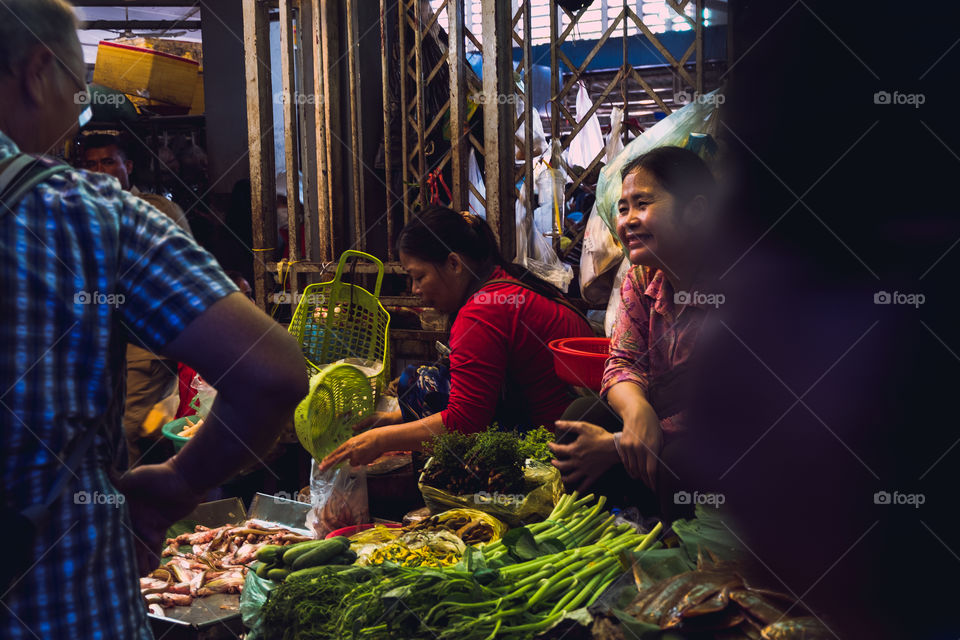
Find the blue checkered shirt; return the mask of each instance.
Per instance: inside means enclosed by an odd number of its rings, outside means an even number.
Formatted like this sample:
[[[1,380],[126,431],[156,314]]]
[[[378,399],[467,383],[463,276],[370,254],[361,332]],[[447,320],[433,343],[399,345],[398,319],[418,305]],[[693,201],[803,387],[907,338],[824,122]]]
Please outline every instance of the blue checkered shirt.
[[[162,348],[217,300],[237,289],[211,255],[194,243],[171,219],[121,189],[115,178],[71,169],[55,175],[33,189],[13,211],[0,211],[0,398],[1,499],[5,505],[18,509],[42,502],[86,425],[107,414],[105,426],[51,509],[50,525],[38,535],[33,551],[36,563],[0,600],[0,638],[148,639],[152,637],[140,593],[128,509],[110,480],[109,467],[123,441],[118,403],[110,400],[122,386],[124,345],[127,341],[153,349]],[[0,131],[0,161],[19,152],[14,142]],[[7,539],[7,553],[16,553],[20,541]]]

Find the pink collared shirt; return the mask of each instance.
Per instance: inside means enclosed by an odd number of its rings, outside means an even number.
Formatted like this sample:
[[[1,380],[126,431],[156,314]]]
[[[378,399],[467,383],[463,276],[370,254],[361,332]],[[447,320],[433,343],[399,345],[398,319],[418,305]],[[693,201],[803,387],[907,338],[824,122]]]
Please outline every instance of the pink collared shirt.
[[[703,303],[680,304],[682,296],[676,300],[673,287],[661,271],[639,266],[631,268],[624,280],[621,291],[622,306],[611,335],[610,354],[604,373],[601,396],[605,396],[613,385],[622,382],[636,383],[648,397],[651,380],[668,373],[689,360],[708,309]],[[665,433],[682,432],[685,410],[670,416],[661,415],[662,411],[655,407],[661,419],[661,427]],[[697,294],[702,298],[704,292],[688,292],[686,295]]]

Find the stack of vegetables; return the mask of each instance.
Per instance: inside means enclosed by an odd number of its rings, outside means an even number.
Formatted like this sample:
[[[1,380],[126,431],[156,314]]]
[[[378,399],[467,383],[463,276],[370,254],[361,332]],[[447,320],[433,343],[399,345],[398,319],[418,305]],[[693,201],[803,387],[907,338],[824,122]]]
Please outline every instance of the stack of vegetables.
[[[309,570],[319,566],[333,565],[342,567],[353,564],[357,559],[357,554],[350,549],[350,540],[345,537],[340,536],[329,539],[308,541],[288,546],[266,545],[257,552],[258,563],[254,568],[259,577],[281,582],[289,576],[309,577],[315,574]]]
[[[318,567],[311,576],[290,576],[272,592],[262,611],[264,632],[268,640],[419,638],[454,638],[464,640],[495,638],[530,638],[550,628],[570,612],[591,605],[626,568],[620,558],[621,552],[646,549],[655,543],[660,527],[643,536],[628,524],[616,525],[612,514],[604,510],[604,497],[595,502],[592,495],[580,498],[575,494],[563,496],[546,522],[511,530],[500,540],[479,548],[469,546],[457,566],[449,568],[411,568],[388,563],[372,567]]]

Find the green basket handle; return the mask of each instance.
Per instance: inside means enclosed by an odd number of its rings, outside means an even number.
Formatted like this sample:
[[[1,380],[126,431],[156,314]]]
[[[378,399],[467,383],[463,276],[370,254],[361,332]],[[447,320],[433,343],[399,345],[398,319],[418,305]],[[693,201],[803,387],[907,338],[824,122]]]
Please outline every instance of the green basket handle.
[[[346,250],[340,257],[333,282],[339,284],[342,282],[342,275],[347,259],[352,256],[363,258],[375,264],[378,268],[378,272],[375,287],[373,293],[374,297],[379,298],[382,282],[384,275],[384,266],[381,260],[372,255],[360,251],[352,250]]]

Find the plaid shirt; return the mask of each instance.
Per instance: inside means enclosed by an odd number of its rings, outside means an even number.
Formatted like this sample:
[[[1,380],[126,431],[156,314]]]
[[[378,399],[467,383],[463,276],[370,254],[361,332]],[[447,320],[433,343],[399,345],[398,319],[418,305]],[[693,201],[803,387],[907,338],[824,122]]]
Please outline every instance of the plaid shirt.
[[[109,479],[108,470],[122,438],[117,390],[122,390],[124,344],[128,341],[154,349],[164,346],[218,299],[236,290],[212,256],[198,246],[167,217],[121,189],[114,177],[69,169],[46,180],[22,200],[14,211],[0,211],[0,345],[0,455],[2,462],[0,497],[6,505],[19,509],[42,502],[86,425],[101,419],[106,424],[52,507],[49,526],[38,534],[33,551],[36,564],[1,598],[0,633],[1,638],[55,638],[148,639],[152,637],[140,593],[127,506]],[[0,131],[0,161],[19,152],[12,140]],[[24,541],[8,540],[10,554]]]

